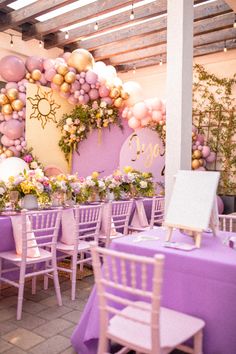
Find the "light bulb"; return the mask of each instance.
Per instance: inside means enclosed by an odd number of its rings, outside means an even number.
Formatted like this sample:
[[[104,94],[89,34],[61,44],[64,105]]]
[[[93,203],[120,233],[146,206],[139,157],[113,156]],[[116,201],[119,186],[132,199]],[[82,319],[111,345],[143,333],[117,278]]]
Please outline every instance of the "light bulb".
[[[98,23],[96,22],[94,26],[94,30],[97,31],[98,29]]]
[[[133,8],[130,15],[130,20],[134,20],[134,13]]]
[[[137,73],[136,72],[136,67],[134,65],[133,70],[133,74]]]
[[[162,58],[161,57],[159,64],[161,67],[163,64]]]
[[[236,13],[235,15],[235,20],[233,26],[235,29],[236,27]]]
[[[39,43],[39,47],[42,48],[43,47],[43,43],[40,39]]]
[[[13,44],[13,39],[11,38],[10,42],[10,46],[13,47],[14,43]]]
[[[66,40],[69,39],[69,32],[67,31],[66,30],[65,37]]]

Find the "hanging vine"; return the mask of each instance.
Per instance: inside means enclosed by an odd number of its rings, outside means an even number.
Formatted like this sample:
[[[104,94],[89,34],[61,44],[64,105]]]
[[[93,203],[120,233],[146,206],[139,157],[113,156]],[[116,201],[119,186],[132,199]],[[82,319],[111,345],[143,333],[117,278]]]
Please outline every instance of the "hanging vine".
[[[207,137],[208,143],[211,148],[216,154],[217,158],[215,162],[208,168],[212,170],[219,170],[221,174],[218,193],[226,195],[236,195],[236,120],[235,97],[233,97],[233,87],[236,83],[236,74],[231,78],[219,78],[214,74],[208,73],[203,66],[196,64],[194,68],[193,99],[193,123],[198,129],[200,133],[204,133]]]

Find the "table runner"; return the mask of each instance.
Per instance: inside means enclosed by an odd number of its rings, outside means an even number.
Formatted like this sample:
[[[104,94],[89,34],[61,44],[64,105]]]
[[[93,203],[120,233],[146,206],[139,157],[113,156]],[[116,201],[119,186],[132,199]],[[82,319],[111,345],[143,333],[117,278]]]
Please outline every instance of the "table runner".
[[[235,334],[236,322],[236,308],[235,304],[236,294],[236,252],[222,244],[222,240],[231,235],[229,233],[220,232],[218,237],[213,237],[212,234],[204,234],[201,249],[196,249],[190,252],[166,248],[160,246],[164,243],[165,232],[161,227],[157,230],[146,231],[141,234],[146,235],[155,235],[161,239],[156,241],[151,240],[138,242],[134,242],[134,236],[125,237],[113,241],[111,245],[111,249],[141,255],[152,256],[156,253],[161,253],[165,255],[165,261],[162,294],[162,306],[168,307],[182,312],[202,318],[206,323],[206,327],[204,330],[204,354],[236,354],[236,338]],[[72,344],[77,353],[82,354],[95,354],[97,349],[97,342],[99,330],[98,318],[99,319],[96,289],[94,288],[89,299],[79,323],[75,329],[71,339]],[[188,237],[183,235],[178,231],[174,231],[173,241],[180,241],[190,243],[194,242]]]

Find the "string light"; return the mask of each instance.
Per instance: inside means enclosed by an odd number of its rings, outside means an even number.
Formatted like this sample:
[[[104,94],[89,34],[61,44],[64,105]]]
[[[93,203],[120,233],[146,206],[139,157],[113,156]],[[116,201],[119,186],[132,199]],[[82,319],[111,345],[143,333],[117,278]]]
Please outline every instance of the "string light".
[[[132,3],[132,7],[130,17],[131,22],[133,19],[134,21],[135,16],[134,15],[133,2]]]
[[[4,34],[8,35],[10,38],[10,47],[13,48],[14,44],[14,37],[18,37],[21,38],[21,35],[9,33],[10,32],[1,32]]]
[[[14,44],[13,41],[13,35],[10,35],[11,40],[10,38],[10,45],[12,49]]]
[[[236,28],[236,12],[235,14],[235,18],[234,22],[233,27]]]
[[[133,74],[137,73],[136,72],[136,68],[137,67],[133,66]]]
[[[43,47],[43,43],[41,39],[39,42],[39,47],[42,48]]]
[[[227,52],[226,40],[224,43],[224,47],[223,51],[226,52]]]
[[[68,40],[69,38],[69,32],[67,30],[65,34],[65,39]]]
[[[160,58],[159,65],[162,66],[163,65],[163,61],[161,56]]]
[[[94,30],[97,31],[99,27],[98,24],[98,22],[96,22],[94,26]]]

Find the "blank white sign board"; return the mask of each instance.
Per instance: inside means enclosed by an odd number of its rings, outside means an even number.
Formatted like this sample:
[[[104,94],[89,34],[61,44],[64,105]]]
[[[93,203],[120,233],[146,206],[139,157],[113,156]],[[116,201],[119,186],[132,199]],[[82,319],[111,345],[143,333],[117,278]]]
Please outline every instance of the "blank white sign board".
[[[177,174],[166,216],[165,221],[166,226],[182,228],[199,231],[205,230],[209,227],[211,215],[214,208],[214,206],[217,188],[220,175],[219,172],[191,171],[180,170]]]

